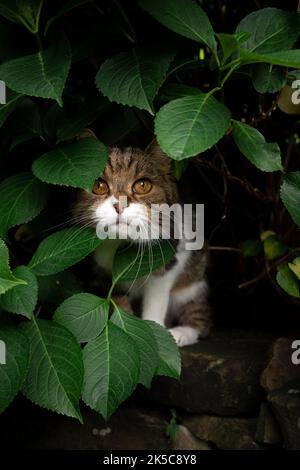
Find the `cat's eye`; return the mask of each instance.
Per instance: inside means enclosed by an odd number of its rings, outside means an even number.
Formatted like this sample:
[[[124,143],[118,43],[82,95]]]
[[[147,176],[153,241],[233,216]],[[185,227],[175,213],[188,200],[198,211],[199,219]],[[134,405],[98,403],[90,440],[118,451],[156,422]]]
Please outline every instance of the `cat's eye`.
[[[133,192],[139,194],[145,194],[149,193],[152,188],[152,184],[150,180],[146,179],[140,179],[135,182],[132,188]]]
[[[99,178],[95,181],[93,188],[93,193],[97,195],[103,195],[107,193],[109,189],[107,184],[103,179]]]

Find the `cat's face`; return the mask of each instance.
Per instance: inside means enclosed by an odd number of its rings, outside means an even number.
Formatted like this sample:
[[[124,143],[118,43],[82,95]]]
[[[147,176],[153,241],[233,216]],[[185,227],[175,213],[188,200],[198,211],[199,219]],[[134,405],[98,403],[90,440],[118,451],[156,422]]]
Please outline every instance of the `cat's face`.
[[[127,228],[133,224],[140,227],[138,239],[159,238],[159,225],[156,230],[151,219],[151,208],[153,204],[166,204],[171,205],[176,202],[178,198],[176,182],[172,174],[170,159],[163,153],[157,145],[154,144],[144,151],[134,148],[126,148],[122,150],[118,148],[111,148],[109,158],[103,173],[99,179],[94,182],[93,193],[81,192],[80,197],[75,209],[75,213],[81,221],[97,227],[97,229],[114,232],[121,238],[131,238]],[[152,222],[151,234],[149,228]]]

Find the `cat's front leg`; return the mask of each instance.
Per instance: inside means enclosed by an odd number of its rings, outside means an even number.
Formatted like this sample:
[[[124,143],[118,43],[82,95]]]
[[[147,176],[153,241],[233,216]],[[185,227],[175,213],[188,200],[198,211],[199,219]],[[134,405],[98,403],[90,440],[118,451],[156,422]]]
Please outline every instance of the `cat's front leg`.
[[[169,330],[173,336],[178,346],[182,346],[191,345],[197,342],[199,338],[205,338],[209,335],[212,325],[212,313],[210,305],[205,296],[198,295],[195,299],[191,300],[185,304],[181,305],[178,309],[178,325]]]
[[[144,288],[143,299],[142,318],[146,320],[151,320],[165,327],[165,321],[167,314],[169,302],[171,286],[169,280],[162,276],[152,275],[148,280]]]

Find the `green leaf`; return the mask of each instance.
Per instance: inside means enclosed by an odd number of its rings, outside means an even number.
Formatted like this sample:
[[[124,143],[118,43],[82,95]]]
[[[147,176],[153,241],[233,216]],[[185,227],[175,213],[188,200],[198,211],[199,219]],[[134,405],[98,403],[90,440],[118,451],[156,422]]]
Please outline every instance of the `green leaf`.
[[[14,288],[20,285],[26,285],[26,281],[19,279],[14,276],[10,270],[9,263],[9,253],[7,248],[4,242],[0,238],[0,295],[3,294],[10,289]]]
[[[292,263],[288,263],[288,265],[291,270],[297,277],[300,281],[300,257],[296,257],[293,261]]]
[[[290,13],[286,11],[274,8],[263,8],[248,15],[241,21],[237,28],[237,32],[248,32],[252,34],[243,44],[243,48],[247,49],[252,52],[267,53],[271,53],[292,47],[300,33],[300,22],[297,13]]]
[[[243,155],[245,155],[248,160],[258,168],[263,171],[277,171],[282,170],[280,147],[277,143],[267,143],[263,135],[256,129],[244,123],[238,121],[234,121],[233,126],[233,136],[236,144]]]
[[[281,198],[285,206],[296,225],[300,228],[300,203],[299,205],[300,197],[300,171],[295,171],[297,172],[292,172],[285,175],[280,191]]]
[[[181,180],[180,179],[186,169],[188,165],[188,160],[184,160],[178,161],[174,160],[173,163],[173,174],[177,180]]]
[[[39,26],[40,15],[44,0],[0,0],[0,14],[6,18],[14,22],[19,23],[26,27],[31,33],[35,34],[38,32]]]
[[[233,53],[234,52],[239,48],[239,42],[235,34],[226,34],[220,33],[216,35],[221,45],[222,49],[223,56],[222,57],[222,63],[225,63]]]
[[[11,113],[15,110],[18,105],[24,98],[23,96],[19,94],[14,92],[8,91],[5,104],[0,104],[0,127],[2,126]]]
[[[156,116],[155,123],[155,130],[159,145],[172,159],[179,160],[193,156],[204,151],[211,147],[221,139],[230,126],[230,113],[227,107],[208,94],[202,94],[198,96],[188,96],[174,100],[162,107]]]
[[[56,40],[47,50],[31,55],[11,60],[0,65],[0,76],[5,82],[8,87],[17,92],[31,96],[55,99],[61,107],[62,105],[62,95],[71,64],[71,53],[69,44],[66,38],[61,37],[60,40]]]
[[[85,403],[93,409],[99,412],[105,419],[109,418],[122,402],[133,392],[137,384],[139,378],[140,364],[139,351],[134,341],[121,329],[115,325],[109,320],[107,325],[100,336],[90,341],[85,347],[83,351],[83,357],[85,373],[84,387],[82,396]]]
[[[38,285],[36,277],[33,273],[28,267],[24,266],[19,266],[13,270],[13,275],[25,281],[27,285],[19,285],[15,287],[4,294],[0,298],[0,306],[5,310],[12,313],[23,315],[30,319],[35,308],[37,302],[38,292]]]
[[[148,249],[141,252],[135,245],[120,246],[115,254],[113,264],[113,282],[118,283],[126,281],[134,281],[138,278],[145,276],[163,266],[174,257],[176,250],[174,246],[170,242],[166,241],[158,244],[148,245]]]
[[[146,387],[150,388],[152,379],[158,367],[158,357],[156,340],[152,331],[148,324],[144,321],[117,308],[114,312],[111,318],[112,322],[126,332],[135,342],[139,351],[140,359],[140,372],[138,382],[142,384]]]
[[[256,90],[260,93],[275,93],[284,87],[287,81],[285,70],[280,68],[273,68],[272,65],[266,64],[258,64],[252,66],[252,76],[253,84]]]
[[[59,147],[43,155],[33,163],[32,170],[36,177],[43,181],[48,183],[68,186],[85,189],[87,191],[91,191],[95,181],[101,174],[105,166],[108,156],[108,150],[101,142],[94,138],[88,137],[62,147]]]
[[[5,359],[5,365],[0,361],[0,414],[4,411],[18,393],[23,383],[26,374],[29,358],[29,344],[27,338],[22,331],[17,325],[0,325],[0,359]],[[5,358],[1,357],[3,353],[5,353]]]
[[[299,80],[300,78],[300,70],[295,69],[297,70],[292,70],[288,71],[288,77],[287,77],[289,81],[289,82],[293,82],[295,80]]]
[[[280,240],[278,236],[275,234],[267,237],[263,242],[264,251],[266,259],[268,260],[272,260],[277,258],[281,256],[285,253],[286,253],[288,248],[286,244]]]
[[[42,241],[32,258],[28,266],[39,276],[54,274],[64,270],[80,261],[93,251],[101,244],[103,240],[101,240],[96,236],[95,229],[78,227],[73,227],[62,230],[51,235]]]
[[[202,92],[198,89],[187,85],[174,83],[166,83],[161,89],[159,95],[160,99],[164,102],[168,102],[179,98],[183,98],[190,95],[195,96],[193,95],[198,96],[202,94]]]
[[[299,284],[298,280],[296,276],[290,269],[288,266],[289,265],[285,265],[280,267],[277,273],[276,278],[277,282],[283,290],[291,296],[299,298]]]
[[[26,335],[30,343],[30,354],[28,372],[22,390],[25,396],[34,403],[40,406],[77,419],[82,423],[82,419],[79,408],[79,401],[81,394],[84,373],[83,369],[82,352],[79,345],[73,335],[62,326],[51,321],[47,320],[37,320],[34,316],[31,321],[23,324],[23,331]]]
[[[70,0],[63,2],[63,3],[61,7],[56,14],[56,15],[49,19],[46,26],[45,31],[45,35],[48,31],[48,30],[52,24],[67,13],[75,8],[84,4],[93,1],[91,0]]]
[[[102,331],[107,323],[109,307],[109,302],[105,299],[100,298],[92,294],[86,293],[80,293],[72,296],[65,300],[57,309],[54,315],[53,320],[67,328],[76,338],[80,342],[86,342],[98,336]]]
[[[181,358],[179,350],[177,345],[172,335],[168,331],[167,329],[152,321],[146,320],[145,322],[149,325],[155,337],[157,345],[159,358],[159,362],[158,367],[156,371],[156,375],[161,375],[173,377],[179,379],[181,372]]]
[[[248,239],[250,240],[246,240],[242,243],[241,248],[243,252],[244,256],[251,257],[256,256],[261,253],[262,249],[262,245],[260,241],[258,240]]]
[[[162,24],[173,31],[186,37],[207,45],[216,53],[216,43],[213,30],[210,22],[206,14],[196,2],[192,0],[164,0],[163,2],[159,0],[138,0],[139,5]]]
[[[39,277],[38,281],[39,287],[38,297],[41,304],[49,304],[56,307],[67,298],[75,294],[82,292],[82,287],[79,281],[74,274],[70,271],[64,271],[53,275],[43,276]]]
[[[46,203],[48,195],[48,188],[31,174],[30,172],[15,175],[8,178],[0,183],[0,205],[1,209],[0,214],[0,236],[5,237],[9,229],[17,225],[30,221],[40,213],[44,207]]]
[[[275,65],[286,67],[291,67],[300,68],[300,49],[288,50],[284,50],[276,52],[270,53],[256,53],[248,52],[247,50],[241,49],[240,54],[241,59],[246,63],[264,62]]]
[[[100,91],[112,101],[125,105],[134,106],[140,109],[145,109],[154,115],[153,101],[159,89],[166,77],[167,70],[175,55],[173,52],[155,51],[136,49],[129,52],[123,52],[104,62],[99,71],[96,77],[96,84]]]

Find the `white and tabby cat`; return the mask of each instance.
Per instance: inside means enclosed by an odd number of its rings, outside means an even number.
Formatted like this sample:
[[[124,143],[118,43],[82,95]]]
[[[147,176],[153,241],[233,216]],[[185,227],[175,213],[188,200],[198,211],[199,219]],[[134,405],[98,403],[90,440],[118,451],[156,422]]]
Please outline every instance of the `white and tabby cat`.
[[[140,224],[143,243],[153,243],[149,238],[151,219],[151,204],[171,204],[179,202],[177,183],[171,171],[171,159],[162,152],[158,145],[153,143],[145,151],[135,148],[110,148],[110,155],[102,176],[94,183],[93,194],[81,192],[75,211],[78,216],[93,225],[115,227],[120,237],[131,221]],[[168,326],[178,345],[182,346],[196,343],[199,337],[203,338],[208,335],[211,327],[211,311],[207,298],[208,287],[205,277],[208,256],[204,250],[186,251],[184,239],[177,242],[177,250],[173,259],[165,266],[142,280],[138,280],[129,288],[124,286],[124,294],[116,300],[125,311],[131,312],[131,301],[139,297],[142,302],[142,318],[154,321],[164,326]],[[111,269],[113,256],[121,240],[107,240],[94,255],[99,267],[106,271]],[[125,195],[127,203],[123,205],[119,202],[124,200]],[[155,234],[152,229],[152,238],[158,238]]]

